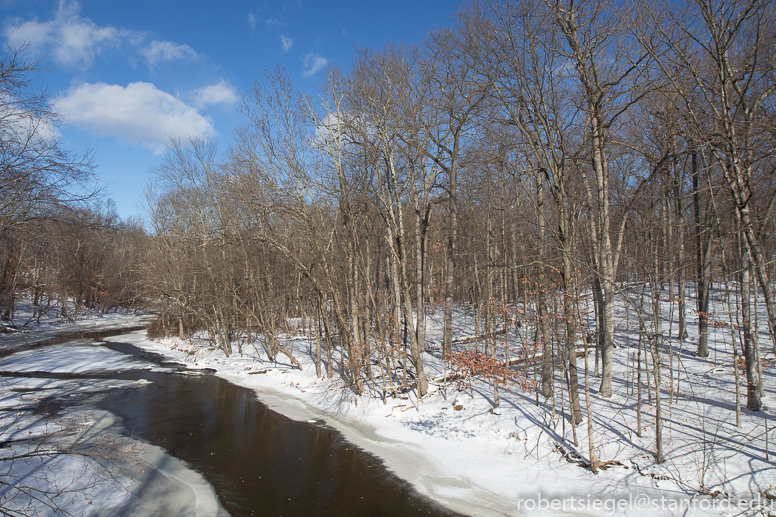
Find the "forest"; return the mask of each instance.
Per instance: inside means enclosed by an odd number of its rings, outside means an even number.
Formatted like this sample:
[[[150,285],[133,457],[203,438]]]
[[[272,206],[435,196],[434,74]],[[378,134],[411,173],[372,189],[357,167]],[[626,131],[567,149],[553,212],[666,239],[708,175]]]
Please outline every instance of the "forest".
[[[762,411],[769,363],[762,356],[769,347],[776,354],[776,176],[776,7],[768,0],[694,0],[683,3],[546,0],[473,0],[454,15],[451,27],[430,32],[421,45],[392,44],[355,50],[348,70],[331,69],[316,91],[298,90],[282,67],[267,72],[242,99],[243,122],[226,148],[204,139],[171,140],[146,190],[147,220],[122,221],[94,187],[97,172],[90,154],[67,152],[51,130],[60,121],[46,94],[30,90],[30,76],[43,68],[7,48],[0,63],[0,316],[7,331],[33,323],[13,318],[19,299],[35,306],[35,317],[48,313],[72,319],[81,311],[153,308],[159,317],[150,332],[186,339],[199,334],[228,357],[253,343],[301,369],[298,355],[285,338],[297,332],[310,337],[317,377],[340,378],[343,391],[380,399],[411,391],[422,399],[434,385],[468,390],[473,377],[488,385],[494,409],[503,390],[520,390],[573,427],[586,422],[590,470],[597,472],[590,391],[607,400],[625,379],[638,388],[638,436],[642,435],[642,400],[647,398],[654,415],[655,462],[664,462],[661,407],[678,396],[680,374],[674,358],[687,350],[699,358],[710,357],[710,336],[721,329],[731,338],[734,385],[721,403],[736,399],[735,414]],[[441,315],[441,339],[430,339],[429,318]],[[636,329],[637,340],[621,340],[622,326]],[[443,367],[435,379],[426,364],[432,358]]]

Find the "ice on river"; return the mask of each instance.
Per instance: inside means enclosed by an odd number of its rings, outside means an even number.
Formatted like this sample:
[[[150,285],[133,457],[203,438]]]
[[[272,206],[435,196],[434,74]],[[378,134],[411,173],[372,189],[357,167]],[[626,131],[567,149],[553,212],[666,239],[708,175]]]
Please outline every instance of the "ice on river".
[[[3,481],[11,480],[23,490],[0,488],[0,510],[13,510],[40,515],[71,515],[94,516],[129,515],[137,516],[182,515],[202,516],[227,515],[218,500],[216,492],[203,476],[159,447],[141,442],[126,434],[117,418],[108,412],[86,407],[77,407],[51,418],[39,411],[41,399],[60,401],[89,392],[98,392],[115,388],[132,389],[133,381],[80,377],[76,374],[117,372],[132,369],[149,369],[152,365],[86,340],[79,340],[63,344],[24,350],[0,359],[0,371],[17,373],[0,377],[0,438],[5,446],[0,449],[0,466],[3,470]],[[17,376],[25,372],[35,376]]]

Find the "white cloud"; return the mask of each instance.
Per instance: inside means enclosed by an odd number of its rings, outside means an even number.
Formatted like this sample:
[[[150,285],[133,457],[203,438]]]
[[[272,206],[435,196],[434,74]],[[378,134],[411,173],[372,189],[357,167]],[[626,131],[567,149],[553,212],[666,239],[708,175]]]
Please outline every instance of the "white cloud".
[[[223,79],[219,83],[200,88],[192,92],[192,103],[198,108],[203,108],[210,105],[222,104],[227,106],[231,106],[239,101],[239,96],[236,90]]]
[[[302,77],[309,77],[315,74],[319,71],[324,68],[328,65],[328,60],[323,57],[319,55],[314,53],[310,53],[303,57],[303,66]]]
[[[149,63],[149,66],[153,67],[160,62],[165,62],[180,59],[190,59],[195,60],[199,57],[194,49],[185,44],[178,44],[168,41],[153,41],[150,46],[142,49],[141,52]]]
[[[294,40],[284,35],[281,35],[281,44],[284,51],[285,52],[289,52],[292,48],[294,44]]]
[[[68,122],[100,136],[108,135],[116,137],[123,141],[147,147],[158,153],[162,152],[170,137],[209,136],[214,134],[215,130],[210,122],[194,108],[168,93],[158,89],[152,83],[134,82],[125,87],[118,85],[110,85],[103,83],[86,83],[70,89],[57,103],[57,108],[65,117]]]
[[[124,38],[130,35],[130,31],[113,27],[99,27],[90,20],[79,15],[80,5],[75,1],[61,0],[55,18],[44,22],[35,19],[26,21],[16,18],[7,20],[3,32],[10,45],[17,48],[28,41],[32,49],[49,53],[57,64],[71,67],[88,68],[98,54],[108,49],[118,46]]]
[[[146,33],[108,26],[102,28],[90,20],[80,15],[80,4],[74,0],[60,0],[59,7],[53,19],[46,21],[40,21],[36,18],[31,20],[23,20],[19,18],[7,19],[3,27],[3,34],[11,46],[17,48],[28,42],[31,50],[37,53],[50,55],[57,65],[86,69],[90,68],[97,56],[126,44],[133,51],[139,51],[151,68],[159,63],[179,59],[197,59],[198,55],[194,49],[187,45],[166,41],[153,41],[148,45]]]
[[[248,14],[248,22],[251,29],[254,29],[256,25],[256,16],[252,10]]]
[[[272,17],[274,18],[270,18],[265,21],[265,26],[270,29],[276,27],[281,27],[286,26],[289,24],[280,20],[276,17]]]

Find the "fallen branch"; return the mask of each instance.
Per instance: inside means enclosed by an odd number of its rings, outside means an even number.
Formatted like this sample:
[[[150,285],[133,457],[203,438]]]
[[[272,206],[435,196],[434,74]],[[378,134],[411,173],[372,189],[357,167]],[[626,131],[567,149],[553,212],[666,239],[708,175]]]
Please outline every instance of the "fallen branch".
[[[477,336],[472,336],[451,341],[454,344],[458,344],[469,343],[485,339],[496,336],[505,334],[506,328],[498,330],[491,333],[488,333]]]

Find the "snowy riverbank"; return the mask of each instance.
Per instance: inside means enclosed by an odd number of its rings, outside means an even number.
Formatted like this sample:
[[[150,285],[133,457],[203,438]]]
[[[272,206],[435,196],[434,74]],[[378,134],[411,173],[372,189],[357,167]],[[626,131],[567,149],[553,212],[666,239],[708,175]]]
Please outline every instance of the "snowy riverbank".
[[[203,476],[161,448],[124,435],[120,423],[112,413],[81,405],[78,401],[114,389],[131,390],[139,383],[111,378],[111,372],[151,369],[153,365],[96,345],[90,340],[73,339],[65,343],[37,348],[36,344],[79,333],[114,332],[142,325],[149,318],[137,315],[112,315],[104,318],[92,318],[69,324],[45,324],[32,331],[0,336],[0,368],[2,372],[0,386],[0,464],[3,468],[0,511],[12,515],[72,515],[93,516],[128,515],[138,516],[177,515],[226,516],[212,487]],[[68,408],[54,417],[46,416],[45,400]],[[106,378],[88,378],[91,372]],[[134,334],[142,339],[143,331]]]
[[[77,319],[73,320],[59,317],[51,312],[44,313],[41,317],[32,318],[34,312],[30,304],[24,300],[20,300],[15,311],[15,321],[21,323],[18,327],[3,326],[3,331],[0,335],[0,353],[8,354],[27,346],[39,344],[65,336],[88,335],[94,333],[109,333],[125,329],[129,331],[135,328],[146,327],[156,317],[152,314],[144,311],[117,311],[105,313],[98,311],[83,311]]]
[[[393,471],[416,486],[419,491],[462,513],[473,515],[572,514],[617,515],[723,515],[754,514],[756,508],[768,515],[776,481],[773,456],[765,460],[765,412],[742,412],[741,428],[736,428],[729,329],[714,329],[709,341],[712,355],[707,359],[695,358],[696,335],[682,343],[672,341],[675,356],[671,358],[673,381],[679,384],[669,401],[667,381],[663,399],[665,463],[659,466],[654,460],[654,407],[643,393],[643,437],[636,436],[635,390],[626,370],[638,338],[632,312],[629,319],[619,307],[614,395],[609,400],[591,395],[596,453],[601,460],[616,460],[620,463],[595,475],[573,460],[587,457],[586,422],[576,428],[579,446],[574,449],[571,426],[536,405],[535,393],[501,389],[500,406],[492,411],[492,387],[475,383],[472,396],[449,385],[446,400],[441,386],[433,385],[431,393],[418,402],[413,392],[384,401],[374,394],[359,397],[342,388],[338,379],[316,378],[311,340],[304,336],[286,336],[285,342],[303,366],[301,372],[279,356],[277,363],[270,363],[259,345],[248,344],[230,357],[197,339],[132,340],[135,344],[193,367],[212,368],[232,382],[255,390],[259,398],[277,411],[297,419],[323,418],[357,445],[381,457]],[[773,354],[763,346],[766,407],[774,397]],[[427,353],[425,359],[430,378],[442,378],[442,365],[435,355]],[[442,315],[430,315],[430,340],[438,339]],[[759,341],[768,344],[767,332]]]

